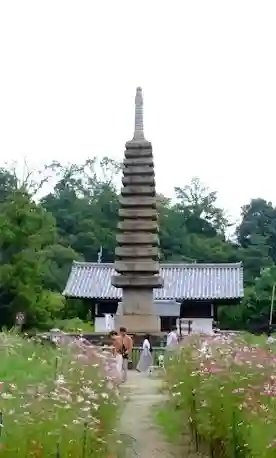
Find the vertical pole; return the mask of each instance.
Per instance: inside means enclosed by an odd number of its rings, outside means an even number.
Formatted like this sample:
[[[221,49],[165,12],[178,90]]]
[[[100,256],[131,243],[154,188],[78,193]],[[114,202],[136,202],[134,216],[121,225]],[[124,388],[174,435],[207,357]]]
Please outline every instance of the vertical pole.
[[[60,458],[61,454],[60,456],[60,445],[61,444],[57,443],[56,450],[56,458]]]
[[[3,423],[3,412],[0,412],[0,439],[2,435]]]
[[[215,304],[211,303],[211,318],[214,318],[214,305]]]
[[[270,311],[269,324],[269,331],[272,325],[273,315],[274,306],[275,294],[275,282],[273,285],[271,299]]]
[[[59,361],[57,356],[55,359],[54,374],[54,380],[57,380],[58,372],[58,365]]]
[[[181,323],[181,319],[179,316],[179,331],[180,339],[182,339],[182,328]]]
[[[86,456],[86,451],[87,435],[87,431],[88,425],[86,422],[84,425],[83,437],[82,444],[82,458],[85,458]]]
[[[196,408],[196,403],[195,394],[193,391],[192,396],[192,420],[194,436],[195,440],[196,452],[200,451],[199,450],[199,439],[197,427]]]

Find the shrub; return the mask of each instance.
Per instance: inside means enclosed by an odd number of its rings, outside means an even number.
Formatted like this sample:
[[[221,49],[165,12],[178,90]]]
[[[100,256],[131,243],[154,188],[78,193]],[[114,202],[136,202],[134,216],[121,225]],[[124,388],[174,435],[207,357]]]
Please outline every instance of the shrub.
[[[26,321],[25,326],[28,328],[33,327],[37,327],[46,330],[53,327],[53,324],[56,319],[61,316],[65,306],[65,298],[60,294],[56,292],[48,291],[42,291],[39,295],[35,296],[26,314]],[[24,310],[24,307],[21,308]]]
[[[1,360],[0,371],[0,424],[0,456],[5,458],[24,457],[76,457],[107,458],[110,454],[110,447],[116,435],[114,428],[118,409],[118,395],[111,379],[104,374],[104,362],[93,351],[76,342],[55,348],[48,345],[42,345],[32,340],[25,340],[16,335],[0,333],[0,356]]]
[[[276,411],[276,356],[264,342],[262,344],[248,343],[247,337],[222,337],[206,338],[192,336],[185,341],[181,349],[171,357],[167,364],[167,384],[170,395],[169,411],[170,418],[178,430],[178,438],[184,431],[185,425],[189,424],[190,430],[193,434],[196,441],[200,440],[202,444],[208,445],[214,457],[234,457],[267,458],[274,457],[276,444],[275,433]]]
[[[94,331],[94,328],[91,322],[81,320],[80,318],[71,318],[73,319],[58,320],[53,323],[53,328],[57,328],[65,332],[78,333],[90,333]]]

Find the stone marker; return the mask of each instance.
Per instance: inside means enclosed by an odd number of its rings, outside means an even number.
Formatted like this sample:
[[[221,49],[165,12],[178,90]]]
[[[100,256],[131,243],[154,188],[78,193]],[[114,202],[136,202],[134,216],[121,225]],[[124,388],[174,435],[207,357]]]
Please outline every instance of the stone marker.
[[[145,139],[143,127],[143,100],[141,88],[137,88],[135,102],[135,129],[133,139],[126,144],[122,183],[123,187],[121,193],[119,214],[116,255],[114,267],[117,274],[112,277],[112,285],[123,290],[123,296],[115,322],[117,328],[124,325],[129,332],[160,332],[160,317],[155,314],[153,296],[153,289],[163,287],[163,281],[159,274],[159,244],[153,155],[151,143]]]

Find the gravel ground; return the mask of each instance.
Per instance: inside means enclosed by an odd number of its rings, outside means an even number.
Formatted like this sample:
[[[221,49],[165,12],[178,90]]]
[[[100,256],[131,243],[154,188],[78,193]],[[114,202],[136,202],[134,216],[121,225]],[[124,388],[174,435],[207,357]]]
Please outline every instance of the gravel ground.
[[[127,458],[137,457],[142,458],[176,458],[184,455],[171,451],[172,445],[168,444],[158,426],[154,424],[152,407],[165,401],[165,395],[160,393],[161,381],[153,377],[133,371],[129,371],[127,383],[122,388],[123,393],[127,396],[127,402],[121,420],[120,430],[128,445]]]

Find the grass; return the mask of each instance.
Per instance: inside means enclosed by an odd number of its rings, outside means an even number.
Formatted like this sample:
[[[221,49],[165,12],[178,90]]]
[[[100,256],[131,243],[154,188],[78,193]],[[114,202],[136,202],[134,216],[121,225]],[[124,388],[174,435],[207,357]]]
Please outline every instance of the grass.
[[[183,434],[183,421],[182,412],[178,411],[174,411],[170,408],[170,404],[167,403],[161,407],[157,406],[154,410],[154,415],[156,423],[163,429],[166,435],[166,439],[172,444],[181,443],[181,438],[179,434],[181,430]]]
[[[173,450],[175,450],[175,456],[184,456],[187,458],[195,458],[201,456],[207,456],[205,453],[200,455],[196,449],[195,445],[192,440],[192,436],[191,436],[188,422],[183,420],[183,411],[176,409],[169,401],[160,406],[155,406],[153,409],[153,413],[154,417],[153,420],[165,435],[167,442],[171,444]]]
[[[258,338],[246,335],[237,337],[225,337],[205,338],[197,336],[193,336],[187,339],[180,350],[171,357],[166,366],[167,388],[169,395],[169,402],[156,412],[156,420],[163,428],[169,440],[174,443],[182,443],[188,431],[199,444],[198,448],[204,452],[208,450],[209,455],[215,458],[227,457],[248,458],[271,458],[276,456],[276,345],[267,346],[265,337]]]
[[[112,456],[110,451],[117,439],[115,427],[119,406],[118,395],[110,377],[106,377],[103,358],[99,358],[92,349],[85,348],[76,342],[59,348],[39,344],[32,340],[26,340],[15,334],[0,333],[0,424],[0,457],[11,458],[35,457],[86,458],[108,458]]]

